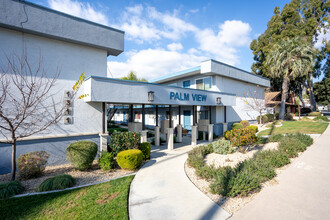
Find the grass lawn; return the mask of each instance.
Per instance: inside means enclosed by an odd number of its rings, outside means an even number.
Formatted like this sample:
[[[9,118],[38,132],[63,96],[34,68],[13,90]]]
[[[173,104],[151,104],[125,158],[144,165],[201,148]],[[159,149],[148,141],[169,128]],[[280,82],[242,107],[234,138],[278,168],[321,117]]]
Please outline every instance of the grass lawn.
[[[274,129],[268,129],[264,130],[259,133],[258,132],[258,136],[274,134],[280,134],[295,133],[300,132],[298,133],[311,134],[320,134],[324,132],[328,125],[328,123],[323,122],[319,122],[299,121],[283,121],[282,124],[284,124],[280,127],[274,127]]]
[[[131,181],[135,176],[128,176],[108,182],[78,189],[42,195],[29,196],[25,197],[0,200],[0,219],[128,219],[128,195]]]

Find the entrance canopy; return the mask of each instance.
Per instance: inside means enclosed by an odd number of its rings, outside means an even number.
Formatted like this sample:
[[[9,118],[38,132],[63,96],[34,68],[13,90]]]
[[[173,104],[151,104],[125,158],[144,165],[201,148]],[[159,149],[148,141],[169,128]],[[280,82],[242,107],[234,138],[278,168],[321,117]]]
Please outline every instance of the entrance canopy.
[[[95,76],[91,76],[84,81],[84,93],[89,95],[84,98],[85,102],[100,102],[124,104],[139,104],[162,105],[180,105],[213,106],[235,106],[236,102],[236,94],[227,93],[194,89],[181,88],[173,86],[142,82],[131,81]]]

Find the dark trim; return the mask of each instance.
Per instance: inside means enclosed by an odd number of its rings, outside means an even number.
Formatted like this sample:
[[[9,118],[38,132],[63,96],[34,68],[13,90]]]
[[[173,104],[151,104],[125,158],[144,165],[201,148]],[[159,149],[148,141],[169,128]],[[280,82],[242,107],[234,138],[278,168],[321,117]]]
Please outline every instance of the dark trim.
[[[156,126],[158,126],[158,105],[156,105]]]
[[[224,106],[224,123],[227,123],[227,106]]]
[[[212,124],[212,106],[209,106],[209,123]]]
[[[178,109],[178,113],[179,121],[179,125],[181,125],[181,107],[179,104]]]
[[[130,108],[130,115],[129,122],[133,122],[134,115],[133,114],[133,105],[131,104],[129,108]]]
[[[169,128],[172,128],[172,105],[169,105]]]
[[[102,133],[104,134],[106,130],[105,115],[105,102],[102,102]]]
[[[145,104],[142,104],[142,130],[145,130]]]

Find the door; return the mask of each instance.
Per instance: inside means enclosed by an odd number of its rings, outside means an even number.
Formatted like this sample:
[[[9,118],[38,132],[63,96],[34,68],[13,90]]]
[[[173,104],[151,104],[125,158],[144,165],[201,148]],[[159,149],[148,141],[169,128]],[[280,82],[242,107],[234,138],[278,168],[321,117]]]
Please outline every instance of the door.
[[[183,111],[184,119],[184,128],[188,130],[191,130],[191,111],[189,110],[185,110]]]

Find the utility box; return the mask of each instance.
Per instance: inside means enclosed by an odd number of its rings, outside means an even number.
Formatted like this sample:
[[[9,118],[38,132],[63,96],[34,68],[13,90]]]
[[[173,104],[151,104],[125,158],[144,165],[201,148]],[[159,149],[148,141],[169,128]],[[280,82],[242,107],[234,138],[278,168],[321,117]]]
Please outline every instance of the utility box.
[[[198,130],[199,131],[207,132],[208,130],[209,120],[207,119],[199,119],[197,124]]]

